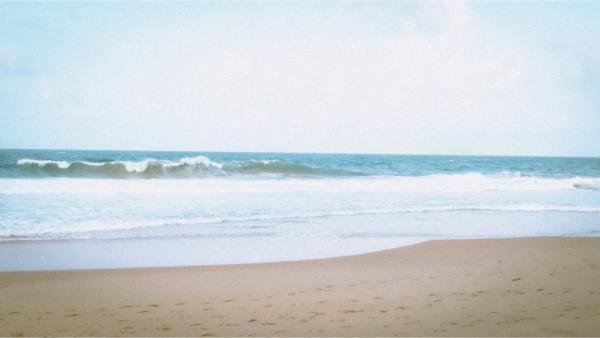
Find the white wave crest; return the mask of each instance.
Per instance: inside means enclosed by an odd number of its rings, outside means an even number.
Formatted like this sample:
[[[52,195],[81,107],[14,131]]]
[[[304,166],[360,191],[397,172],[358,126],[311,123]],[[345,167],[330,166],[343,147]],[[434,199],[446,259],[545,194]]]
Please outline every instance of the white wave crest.
[[[66,161],[41,160],[25,159],[21,159],[17,161],[18,166],[19,165],[33,165],[41,167],[44,167],[48,165],[55,165],[60,169],[68,169],[71,165],[71,163]]]
[[[185,157],[180,160],[179,163],[183,164],[192,165],[202,165],[206,167],[215,167],[221,169],[222,169],[223,165],[212,161],[208,158],[204,156],[197,156],[195,157]]]
[[[212,161],[204,156],[197,156],[195,157],[185,157],[177,161],[151,159],[147,159],[139,161],[119,161],[119,160],[107,162],[73,161],[75,162],[46,160],[21,159],[17,161],[17,165],[22,166],[29,166],[36,167],[40,169],[47,169],[50,167],[55,170],[57,168],[64,172],[63,176],[69,176],[68,169],[73,169],[76,164],[80,168],[77,174],[81,175],[86,173],[109,177],[114,176],[118,176],[124,168],[126,173],[137,174],[142,174],[153,167],[163,174],[169,169],[174,169],[190,167],[193,168],[214,169],[221,170],[224,165]],[[98,172],[100,167],[105,167],[106,171]],[[56,175],[56,170],[51,173]],[[114,170],[111,172],[107,170]]]
[[[111,163],[114,164],[122,163],[125,167],[127,171],[132,173],[134,172],[141,173],[145,171],[151,161],[150,160],[146,160],[144,161],[140,161],[136,162],[132,161],[122,161],[124,162],[116,161]]]

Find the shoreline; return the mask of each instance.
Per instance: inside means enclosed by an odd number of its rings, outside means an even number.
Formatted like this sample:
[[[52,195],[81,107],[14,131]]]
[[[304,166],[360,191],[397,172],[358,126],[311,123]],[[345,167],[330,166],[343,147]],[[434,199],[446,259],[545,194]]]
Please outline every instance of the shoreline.
[[[140,266],[92,268],[88,267],[60,269],[5,270],[0,269],[0,274],[7,273],[67,272],[86,271],[109,271],[151,269],[208,268],[259,265],[266,265],[313,262],[342,259],[374,254],[379,254],[420,245],[430,242],[446,242],[512,240],[539,239],[596,239],[600,240],[600,236],[585,234],[581,235],[564,235],[520,236],[514,237],[508,236],[494,237],[447,238],[415,237],[409,237],[405,244],[398,245],[388,248],[381,248],[370,251],[337,255],[331,256],[285,260],[275,260],[252,262],[219,263],[209,264],[169,265],[150,265]],[[2,246],[23,246],[29,249],[41,245],[53,246],[64,244],[81,244],[88,250],[86,243],[109,243],[156,242],[189,240],[193,241],[212,240],[216,238],[222,238],[230,241],[232,237],[201,237],[195,236],[189,237],[175,236],[159,237],[105,238],[62,238],[0,241],[0,253],[2,253]],[[249,236],[241,238],[252,240],[265,237],[259,236],[255,237]],[[284,237],[272,238],[278,241],[288,239]],[[358,240],[371,239],[379,239],[366,237]],[[323,239],[318,237],[309,239]],[[341,240],[348,240],[347,237]]]
[[[371,253],[341,257],[289,262],[187,267],[21,272],[0,272],[0,336],[60,335],[143,336],[237,336],[241,335],[276,336],[594,336],[600,335],[600,238],[574,237],[536,237],[532,238],[437,240]]]
[[[64,239],[0,242],[0,257],[7,257],[0,261],[0,272],[35,271],[53,271],[177,267],[200,267],[209,266],[288,262],[341,257],[368,253],[410,245],[426,241],[428,237],[356,238],[314,237],[253,236],[231,237],[169,236],[171,237]]]
[[[217,231],[203,231],[208,227],[168,227],[139,232],[124,232],[122,237],[111,236],[103,238],[97,234],[92,234],[90,239],[82,238],[0,242],[0,261],[0,271],[21,271],[183,266],[199,266],[246,263],[272,262],[285,262],[360,254],[409,245],[429,240],[526,237],[537,236],[593,237],[598,236],[598,213],[536,212],[452,212],[418,213],[353,216],[337,216],[333,218],[318,218],[302,224],[280,222],[232,223]],[[577,224],[569,228],[567,224]]]

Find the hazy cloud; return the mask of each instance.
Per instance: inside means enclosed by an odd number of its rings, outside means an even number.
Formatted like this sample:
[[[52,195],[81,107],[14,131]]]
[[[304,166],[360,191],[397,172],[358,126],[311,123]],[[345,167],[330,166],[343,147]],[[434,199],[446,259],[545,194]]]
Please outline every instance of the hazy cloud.
[[[80,130],[58,138],[63,144],[77,143],[87,147],[284,151],[327,151],[417,153],[552,153],[573,127],[582,128],[580,93],[564,85],[563,78],[574,74],[551,59],[506,41],[493,39],[473,19],[476,15],[467,4],[459,2],[419,3],[414,13],[379,25],[378,18],[390,17],[385,9],[372,4],[336,15],[313,12],[289,16],[287,21],[255,11],[260,20],[242,18],[233,25],[219,24],[220,17],[210,22],[181,18],[98,39],[96,48],[103,52],[78,64],[70,63],[46,73],[39,83],[41,104],[62,123],[77,124]],[[563,144],[560,151],[568,152],[578,145]]]

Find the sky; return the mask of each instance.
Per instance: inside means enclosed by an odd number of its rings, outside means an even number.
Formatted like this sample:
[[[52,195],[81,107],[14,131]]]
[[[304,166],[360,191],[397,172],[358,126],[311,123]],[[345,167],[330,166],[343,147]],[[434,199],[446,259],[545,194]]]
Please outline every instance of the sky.
[[[156,150],[446,154],[600,156],[600,2],[89,2],[0,2],[0,148],[121,149]]]

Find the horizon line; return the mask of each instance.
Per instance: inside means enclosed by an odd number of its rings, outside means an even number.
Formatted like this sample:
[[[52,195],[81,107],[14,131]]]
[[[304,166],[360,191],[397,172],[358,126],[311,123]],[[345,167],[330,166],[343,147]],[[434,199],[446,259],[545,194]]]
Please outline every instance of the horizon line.
[[[0,148],[0,151],[11,150],[17,150],[48,151],[52,150],[65,151],[100,151],[123,152],[172,152],[170,153],[183,152],[212,153],[237,153],[260,154],[290,154],[313,155],[360,155],[383,156],[445,156],[468,157],[525,157],[548,158],[581,158],[600,159],[600,155],[575,156],[571,155],[518,155],[496,154],[473,154],[441,153],[409,153],[363,152],[337,152],[317,151],[313,152],[307,151],[301,151],[297,152],[291,151],[258,151],[204,150],[177,150],[141,149],[107,149],[91,148],[87,149],[77,148],[20,148]]]

